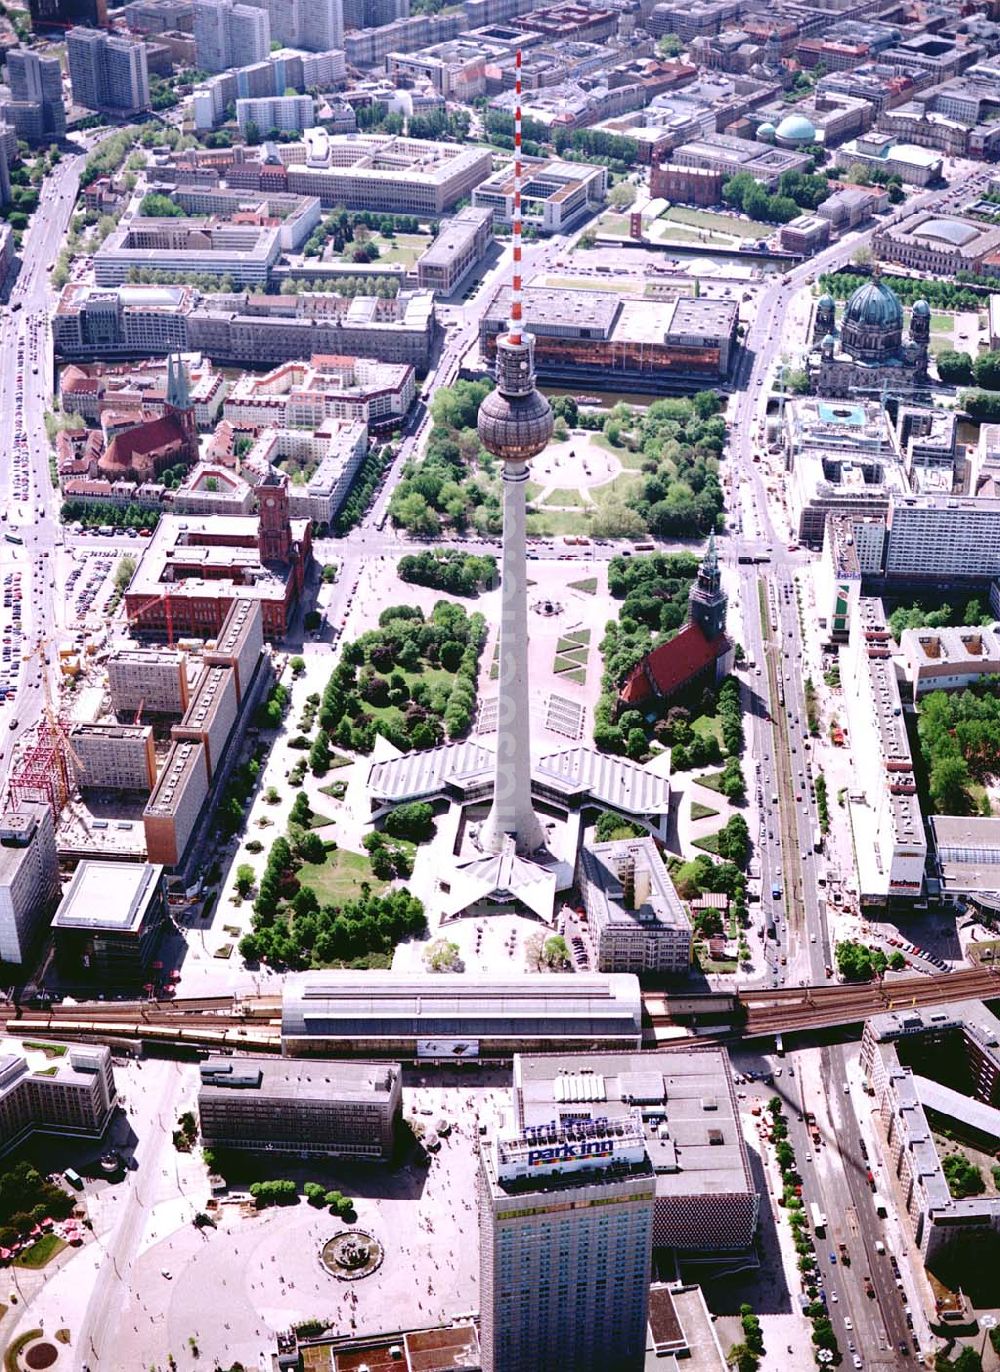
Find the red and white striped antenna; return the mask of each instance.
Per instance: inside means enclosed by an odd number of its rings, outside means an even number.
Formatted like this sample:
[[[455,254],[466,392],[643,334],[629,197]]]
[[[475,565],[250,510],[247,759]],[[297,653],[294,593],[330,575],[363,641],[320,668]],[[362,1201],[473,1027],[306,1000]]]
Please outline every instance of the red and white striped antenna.
[[[515,55],[514,167],[513,210],[512,222],[513,272],[510,317],[508,334],[509,342],[518,347],[522,341],[521,329],[522,321],[522,240],[521,235],[522,119],[521,108],[522,86],[522,54],[519,48]]]

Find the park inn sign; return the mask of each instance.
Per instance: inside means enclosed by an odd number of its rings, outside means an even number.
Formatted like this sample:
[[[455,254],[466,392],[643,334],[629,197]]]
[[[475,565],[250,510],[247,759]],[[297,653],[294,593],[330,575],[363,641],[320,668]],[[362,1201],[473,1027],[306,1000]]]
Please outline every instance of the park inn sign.
[[[556,1146],[528,1150],[527,1161],[529,1167],[549,1166],[577,1159],[611,1157],[614,1153],[614,1142],[611,1138],[587,1140],[577,1144],[566,1142]]]

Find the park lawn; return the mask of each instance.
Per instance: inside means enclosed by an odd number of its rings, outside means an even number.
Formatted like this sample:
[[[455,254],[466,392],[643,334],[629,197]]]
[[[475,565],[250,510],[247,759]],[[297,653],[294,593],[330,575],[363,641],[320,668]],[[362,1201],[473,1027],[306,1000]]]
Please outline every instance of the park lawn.
[[[651,237],[655,237],[656,241],[670,242],[694,243],[700,241],[697,229],[676,223],[670,224],[662,223],[655,226],[655,233],[651,230]],[[710,241],[717,241],[717,236],[713,231],[710,236]]]
[[[425,251],[431,240],[429,235],[398,234],[391,241],[378,236],[375,240],[380,249],[380,257],[370,265],[374,268],[381,264],[386,265],[398,264],[407,267],[412,267],[420,255]]]
[[[584,667],[587,665],[588,653],[588,649],[584,648],[577,648],[556,654],[556,663],[563,663],[575,666]],[[557,666],[556,670],[564,670]]]
[[[691,727],[696,736],[703,738],[715,737],[721,747],[723,743],[721,721],[718,715],[700,715],[691,722]]]
[[[527,533],[529,537],[589,534],[590,513],[577,513],[573,511],[557,510],[549,510],[544,508],[527,516]]]
[[[393,669],[403,675],[410,690],[417,681],[425,681],[432,690],[439,685],[444,685],[450,689],[454,681],[454,675],[442,668],[427,667],[422,670],[409,671],[398,667]],[[391,719],[400,725],[404,722],[403,713],[398,706],[390,705],[378,707],[365,702],[365,710],[374,720]]]
[[[634,451],[623,443],[616,446],[602,433],[591,433],[590,438],[590,443],[601,448],[617,457],[623,468],[635,471],[641,470],[642,464],[646,459],[641,451]],[[610,487],[601,487],[596,489],[607,489]]]
[[[540,503],[544,506],[553,506],[581,508],[585,503],[582,494],[578,488],[553,488]]]
[[[770,236],[775,230],[775,226],[751,220],[745,220],[708,211],[674,205],[661,217],[667,220],[719,232],[741,238],[757,238]]]
[[[546,278],[546,284],[549,288],[560,289],[581,289],[609,293],[623,293],[630,292],[634,287],[627,282],[602,281],[587,277],[575,277],[553,276]]]
[[[711,854],[717,856],[719,852],[718,841],[718,834],[713,834],[693,841],[693,846]]]
[[[691,820],[696,821],[717,816],[720,811],[697,801],[692,800],[690,807]]]
[[[352,765],[352,759],[336,752],[331,752],[328,770],[333,770]]]
[[[955,323],[955,317],[951,314],[933,312],[931,318],[931,333],[950,334],[954,331]]]
[[[638,495],[646,478],[635,471],[623,471],[610,481],[591,489],[591,496],[595,504],[602,505],[612,498],[618,498],[627,502]]]
[[[543,485],[533,481],[528,481],[525,485],[525,498],[527,503],[531,503],[539,498],[545,489]]]
[[[334,823],[333,818],[320,812],[313,811],[309,819],[307,827],[310,829],[320,829]]]
[[[581,664],[571,658],[561,655],[557,655],[554,660],[553,670],[558,676],[581,666]]]
[[[558,641],[557,648],[557,652],[562,652],[568,649],[589,645],[591,636],[590,629],[580,629],[567,634]]]
[[[628,236],[630,228],[630,220],[628,216],[611,212],[605,212],[599,219],[595,227],[598,234]]]
[[[568,588],[579,591],[585,594],[592,595],[596,594],[598,582],[596,577],[568,583]]]
[[[36,1270],[43,1268],[61,1252],[67,1245],[63,1240],[53,1233],[48,1233],[43,1235],[28,1249],[15,1259],[15,1265]]]
[[[566,671],[559,674],[562,680],[569,680],[582,685],[586,683],[586,671],[582,668],[577,667]]]
[[[368,856],[342,848],[328,850],[323,864],[303,863],[297,871],[297,876],[302,886],[312,889],[321,905],[327,904],[340,905],[346,901],[360,896],[362,883],[368,883],[373,894],[381,894],[388,884],[374,877]]]
[[[721,786],[723,774],[721,770],[716,772],[706,773],[698,777],[692,778],[695,784],[708,788],[721,794]]]

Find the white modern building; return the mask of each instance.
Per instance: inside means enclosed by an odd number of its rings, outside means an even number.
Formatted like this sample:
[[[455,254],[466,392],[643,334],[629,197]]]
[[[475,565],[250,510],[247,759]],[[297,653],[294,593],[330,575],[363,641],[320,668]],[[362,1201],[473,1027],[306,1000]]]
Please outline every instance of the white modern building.
[[[540,163],[528,160],[525,164],[521,196],[522,222],[544,233],[559,233],[602,206],[607,198],[608,172],[606,167],[556,160]],[[496,223],[510,225],[513,220],[514,196],[513,165],[506,165],[483,182],[472,192],[473,207],[492,209]]]
[[[686,973],[691,963],[692,925],[651,836],[582,846],[579,862],[579,883],[597,956],[597,968],[603,972],[642,972]]]
[[[74,103],[92,110],[109,110],[135,112],[149,108],[150,98],[146,51],[144,43],[126,37],[111,35],[97,29],[73,28],[67,35],[67,54]]]
[[[201,71],[218,72],[247,66],[265,60],[270,50],[270,28],[267,10],[231,0],[195,0],[193,29],[196,53],[196,65]]]
[[[864,904],[883,905],[892,897],[919,898],[923,886],[927,847],[893,657],[893,642],[880,600],[860,597],[851,629],[851,641],[841,655],[842,678],[856,772],[848,794],[859,874],[861,899]]]

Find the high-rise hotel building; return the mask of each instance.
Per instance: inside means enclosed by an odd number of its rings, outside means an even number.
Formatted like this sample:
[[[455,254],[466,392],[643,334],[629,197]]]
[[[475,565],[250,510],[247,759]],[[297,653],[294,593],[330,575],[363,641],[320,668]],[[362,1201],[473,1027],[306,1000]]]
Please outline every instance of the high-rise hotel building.
[[[614,1119],[557,1120],[541,1125],[507,1122],[481,1144],[479,1181],[481,1338],[483,1372],[535,1372],[552,1367],[564,1372],[641,1369],[644,1363],[656,1180],[647,1154],[641,1112],[636,1109]]]

